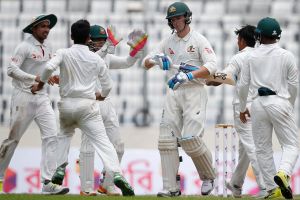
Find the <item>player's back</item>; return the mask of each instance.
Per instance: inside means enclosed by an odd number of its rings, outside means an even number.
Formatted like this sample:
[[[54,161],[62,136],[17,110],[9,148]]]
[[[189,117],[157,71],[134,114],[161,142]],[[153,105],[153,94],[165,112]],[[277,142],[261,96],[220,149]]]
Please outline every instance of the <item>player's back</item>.
[[[87,46],[83,45],[73,45],[72,47],[67,49],[63,49],[61,53],[63,57],[62,65],[60,67],[60,73],[61,77],[60,82],[60,92],[62,97],[81,98],[86,98],[95,99],[95,84],[99,74],[101,70],[100,68],[105,66],[104,61],[97,55],[89,50]]]
[[[249,63],[251,78],[251,82],[255,89],[262,87],[266,87],[276,92],[280,96],[285,97],[289,97],[288,90],[288,78],[291,70],[295,70],[295,60],[292,54],[286,50],[279,47],[278,44],[271,44],[265,45],[263,44],[250,53],[249,60],[248,65]]]

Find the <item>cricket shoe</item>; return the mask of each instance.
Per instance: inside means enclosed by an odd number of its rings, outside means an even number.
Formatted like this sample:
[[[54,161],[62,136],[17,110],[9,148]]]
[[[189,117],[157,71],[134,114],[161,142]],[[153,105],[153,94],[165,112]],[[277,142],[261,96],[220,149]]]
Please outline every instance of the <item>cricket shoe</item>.
[[[105,187],[101,185],[100,184],[97,190],[100,194],[104,194],[110,196],[120,196],[120,194],[116,189],[114,186],[109,186]]]
[[[251,197],[253,197],[257,199],[262,199],[268,194],[266,190],[267,189],[260,189],[258,193],[255,195]]]
[[[58,167],[52,177],[51,182],[58,185],[62,185],[65,175],[66,167],[68,163],[66,162],[64,163]]]
[[[67,194],[69,192],[69,188],[64,187],[60,185],[55,184],[51,182],[47,182],[49,183],[44,183],[42,188],[42,192],[43,194],[60,195]]]
[[[1,194],[5,193],[3,191],[3,181],[1,179],[0,184],[0,194]]]
[[[232,196],[235,198],[241,198],[242,196],[242,191],[241,187],[235,186],[237,185],[233,185],[229,182],[226,182],[226,188],[230,190],[232,192]]]
[[[272,190],[267,192],[268,194],[263,198],[266,199],[274,199],[282,197],[281,191],[278,187]]]
[[[177,197],[181,195],[181,191],[179,191],[179,190],[174,192],[165,190],[162,191],[157,194],[157,197]]]
[[[274,180],[275,182],[279,187],[281,191],[281,193],[285,199],[293,199],[293,196],[291,188],[289,184],[289,176],[287,175],[282,171],[278,171],[278,173],[274,176]]]
[[[123,176],[119,173],[115,173],[114,178],[114,184],[122,191],[122,195],[125,196],[134,196],[135,194],[133,189]]]
[[[209,195],[212,191],[214,188],[214,180],[204,180],[201,187],[201,194],[204,195]]]
[[[97,195],[96,192],[92,191],[80,191],[80,196],[96,196]]]

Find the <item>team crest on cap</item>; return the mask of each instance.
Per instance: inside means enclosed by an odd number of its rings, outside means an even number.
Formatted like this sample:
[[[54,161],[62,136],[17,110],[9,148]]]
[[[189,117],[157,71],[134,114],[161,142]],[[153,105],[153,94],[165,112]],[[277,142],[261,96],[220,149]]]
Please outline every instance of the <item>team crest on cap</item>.
[[[272,35],[277,35],[277,31],[275,30],[274,29]]]
[[[105,29],[101,28],[100,30],[100,34],[106,34]]]
[[[169,9],[169,13],[176,12],[176,8],[173,6],[172,5]]]

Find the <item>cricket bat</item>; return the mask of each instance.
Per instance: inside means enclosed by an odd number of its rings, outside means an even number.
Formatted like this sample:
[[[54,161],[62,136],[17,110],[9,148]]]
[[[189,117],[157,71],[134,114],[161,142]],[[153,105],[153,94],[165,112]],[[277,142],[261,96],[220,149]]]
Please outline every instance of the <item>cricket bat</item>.
[[[232,85],[236,85],[236,82],[234,78],[231,74],[227,74],[222,72],[218,72],[212,75],[209,75],[205,77],[202,78],[205,79],[208,81],[212,81],[220,83]],[[183,63],[179,64],[181,65],[173,65],[173,68],[175,68],[186,73],[192,71],[198,70],[200,67],[187,64]]]

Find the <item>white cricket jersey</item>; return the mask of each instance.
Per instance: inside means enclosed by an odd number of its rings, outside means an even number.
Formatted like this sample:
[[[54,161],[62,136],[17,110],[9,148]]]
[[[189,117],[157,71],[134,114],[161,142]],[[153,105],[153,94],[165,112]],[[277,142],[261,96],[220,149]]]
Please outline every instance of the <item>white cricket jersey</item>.
[[[229,74],[231,74],[236,80],[236,84],[238,85],[240,81],[241,71],[243,67],[245,59],[247,56],[254,48],[250,47],[246,47],[240,51],[235,55],[233,56],[227,65],[227,66],[222,72]],[[237,87],[235,87],[235,92],[232,103],[233,105],[235,104],[239,104],[239,100]],[[250,87],[247,101],[247,102],[251,102],[252,101],[253,91]]]
[[[148,57],[152,57],[156,54],[163,53],[169,56],[174,64],[178,65],[182,62],[192,65],[197,66],[205,66],[209,70],[210,74],[214,74],[217,69],[217,61],[215,53],[207,39],[199,33],[192,30],[183,38],[178,37],[177,34],[173,34],[169,37],[162,41],[159,46],[155,51],[151,52]],[[189,84],[193,84],[197,83],[198,84],[205,85],[205,79],[195,79],[182,85]],[[179,71],[173,68],[167,71],[167,76],[169,80],[173,76]]]
[[[248,93],[248,91],[250,84],[253,89],[253,98],[256,98],[258,95],[258,88],[262,87],[266,87],[276,92],[277,96],[287,99],[289,99],[293,106],[297,95],[298,83],[298,71],[295,60],[294,56],[288,51],[279,47],[277,43],[274,44],[270,44],[268,45],[262,44],[251,52],[248,57],[245,61],[245,66],[242,70],[240,82],[238,86],[240,102],[240,111],[244,112],[246,105],[246,100]]]
[[[31,93],[30,88],[34,83],[37,75],[41,75],[44,70],[46,66],[47,61],[51,60],[52,53],[52,49],[50,45],[46,42],[42,44],[38,41],[31,35],[18,45],[15,50],[10,63],[8,67],[7,74],[13,78],[12,83],[14,87],[23,91]],[[47,94],[47,84],[43,89],[37,92],[37,94]]]
[[[90,51],[88,47],[85,45],[74,44],[73,46],[67,49],[60,49],[56,52],[54,56],[46,65],[46,69],[42,75],[41,79],[44,83],[56,68],[60,67],[60,94],[62,98],[82,98],[95,99],[96,83],[97,79],[99,79],[101,83],[102,87],[101,95],[104,97],[108,95],[112,87],[112,81],[108,73],[108,70],[104,61],[96,54]]]

